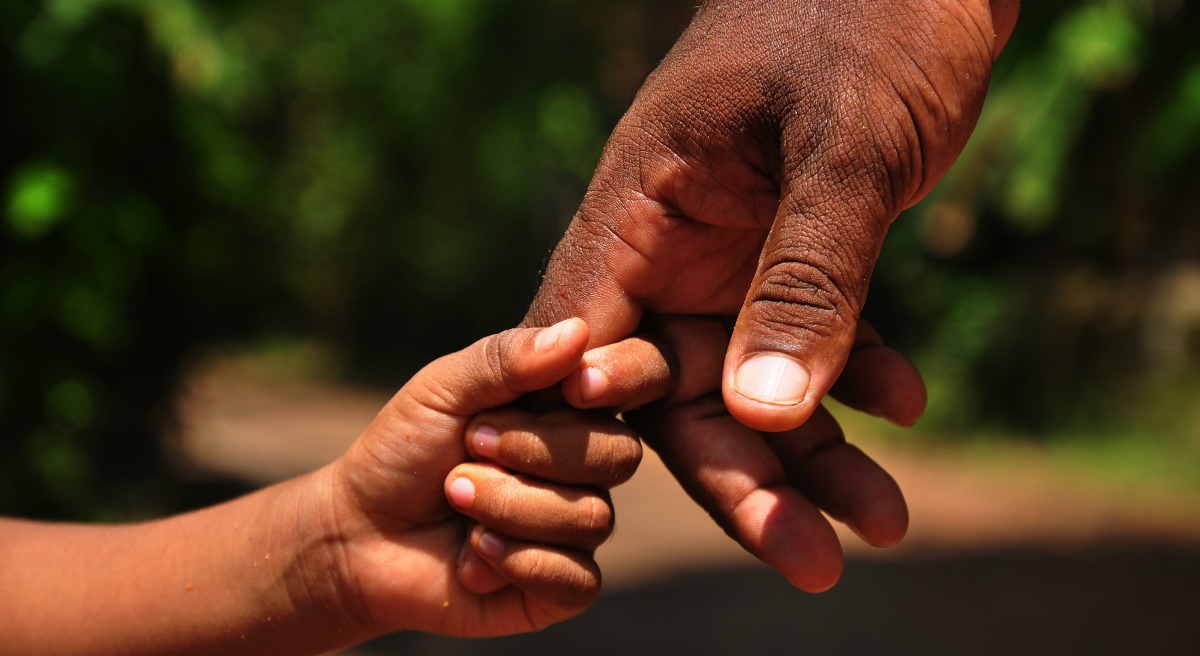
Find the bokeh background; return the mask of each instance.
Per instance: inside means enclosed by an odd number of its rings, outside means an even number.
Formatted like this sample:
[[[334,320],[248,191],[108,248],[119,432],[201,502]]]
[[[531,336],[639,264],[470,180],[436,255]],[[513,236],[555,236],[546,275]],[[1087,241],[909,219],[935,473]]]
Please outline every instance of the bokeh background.
[[[152,517],[221,500],[270,479],[190,466],[185,450],[187,391],[253,370],[273,381],[317,380],[346,389],[394,390],[424,362],[518,322],[539,281],[540,268],[579,203],[607,134],[691,16],[695,3],[672,0],[11,0],[0,4],[3,73],[0,264],[0,513],[34,518],[116,520]],[[914,430],[901,433],[873,423],[865,430],[883,445],[959,449],[973,463],[1033,452],[1124,490],[1152,484],[1172,499],[1200,499],[1200,3],[1183,0],[1063,0],[1025,3],[1015,35],[997,64],[985,112],[965,153],[933,194],[894,223],[877,268],[865,314],[928,377],[930,410]]]
[[[205,345],[281,346],[310,339],[329,347],[348,378],[396,387],[428,360],[519,322],[539,280],[539,269],[577,205],[608,133],[646,74],[690,18],[684,3],[395,1],[149,2],[4,2],[3,295],[3,512],[45,517],[94,517],[156,514],[186,503],[157,446],[182,362]]]

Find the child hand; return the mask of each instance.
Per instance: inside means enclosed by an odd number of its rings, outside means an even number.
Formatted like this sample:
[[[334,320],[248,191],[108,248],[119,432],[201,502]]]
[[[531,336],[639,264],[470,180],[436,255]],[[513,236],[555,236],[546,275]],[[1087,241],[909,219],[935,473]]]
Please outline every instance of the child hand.
[[[612,531],[613,514],[606,489],[627,479],[642,458],[637,436],[619,420],[568,408],[538,415],[505,406],[529,392],[553,386],[577,369],[588,341],[588,327],[575,318],[545,329],[517,329],[498,334],[428,365],[393,397],[351,449],[329,468],[331,513],[338,538],[331,566],[338,570],[344,599],[348,599],[370,635],[410,628],[461,636],[488,636],[535,630],[579,613],[596,599],[601,575],[591,555]],[[468,455],[488,462],[468,462]]]
[[[597,596],[601,577],[591,554],[612,530],[613,518],[607,488],[629,478],[642,456],[639,440],[625,425],[603,414],[564,408],[537,414],[505,406],[528,392],[550,388],[577,369],[588,340],[588,326],[576,318],[545,329],[518,329],[496,335],[427,366],[396,394],[344,456],[324,468],[211,507],[158,520],[118,525],[53,524],[0,518],[0,602],[0,634],[7,654],[200,654],[327,653],[391,631],[417,629],[461,636],[488,636],[535,630],[583,611]],[[613,387],[604,397],[619,405],[655,397],[671,385],[667,367],[657,367],[639,384]],[[639,341],[624,357],[639,358]]]

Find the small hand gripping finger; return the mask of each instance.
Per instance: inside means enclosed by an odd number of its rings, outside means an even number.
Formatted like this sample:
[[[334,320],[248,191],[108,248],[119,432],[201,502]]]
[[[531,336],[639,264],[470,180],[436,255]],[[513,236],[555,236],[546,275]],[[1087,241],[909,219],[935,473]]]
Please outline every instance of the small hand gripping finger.
[[[467,537],[459,556],[456,576],[462,587],[476,594],[488,594],[512,585],[550,604],[552,608],[542,609],[562,620],[591,604],[599,585],[599,571],[590,554],[610,535],[613,525],[612,505],[607,495],[591,489],[554,486],[515,475],[489,464],[469,463],[456,467],[446,479],[445,494],[453,507],[472,519],[467,522]]]
[[[469,418],[481,412],[510,403],[531,391],[553,386],[577,368],[589,337],[588,325],[580,319],[569,319],[546,328],[513,329],[481,340],[461,351],[440,358],[422,369],[390,400],[343,458],[353,491],[366,513],[409,525],[420,525],[444,520],[449,512],[440,489],[428,482],[441,480],[468,455],[462,441]],[[397,505],[398,498],[407,501]]]

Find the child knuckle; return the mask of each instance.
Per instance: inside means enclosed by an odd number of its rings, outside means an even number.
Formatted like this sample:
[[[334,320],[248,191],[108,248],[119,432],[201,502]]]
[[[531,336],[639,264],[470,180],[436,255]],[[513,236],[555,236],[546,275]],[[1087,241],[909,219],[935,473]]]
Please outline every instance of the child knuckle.
[[[582,541],[586,544],[593,544],[597,546],[605,541],[612,532],[614,521],[614,514],[612,508],[607,499],[600,496],[592,496],[587,499],[585,512],[587,516],[581,524],[582,534]]]
[[[640,439],[623,436],[611,441],[608,458],[609,466],[605,482],[609,485],[616,485],[624,482],[631,478],[640,464],[643,454]]]
[[[514,373],[511,358],[512,347],[514,335],[512,331],[505,331],[489,338],[484,348],[485,368],[490,379],[495,380],[505,388],[511,389],[513,385]]]

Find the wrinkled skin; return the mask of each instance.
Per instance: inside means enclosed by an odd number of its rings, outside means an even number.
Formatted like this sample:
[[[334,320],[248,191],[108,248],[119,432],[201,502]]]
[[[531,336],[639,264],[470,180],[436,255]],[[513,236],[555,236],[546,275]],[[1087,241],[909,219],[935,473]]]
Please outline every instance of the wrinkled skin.
[[[612,135],[582,205],[551,260],[544,282],[525,320],[529,326],[580,315],[592,327],[591,347],[614,343],[636,332],[645,314],[737,316],[716,384],[722,402],[699,414],[674,413],[672,434],[694,437],[655,444],[683,484],[736,539],[804,589],[823,589],[837,579],[841,556],[818,559],[796,541],[815,540],[827,552],[832,534],[799,530],[816,524],[804,483],[793,476],[750,477],[735,490],[710,476],[714,468],[799,472],[809,454],[770,434],[799,429],[809,418],[832,423],[825,414],[813,415],[843,373],[854,381],[837,387],[895,390],[888,418],[905,425],[914,422],[924,408],[924,387],[912,364],[880,344],[849,364],[872,270],[888,227],[899,213],[928,193],[961,152],[979,116],[994,61],[1017,20],[1018,2],[1014,0],[736,0],[706,2],[657,70],[652,73]],[[822,478],[871,492],[857,495],[888,530],[854,527],[873,544],[890,544],[901,537],[908,518],[896,486],[880,486],[864,455],[829,464]],[[719,428],[699,423],[714,412],[729,415]],[[760,499],[756,491],[769,489],[775,496]]]

